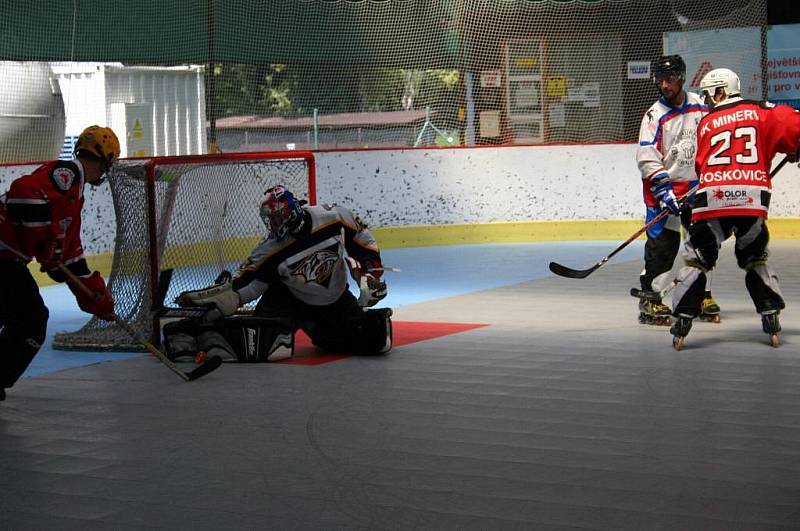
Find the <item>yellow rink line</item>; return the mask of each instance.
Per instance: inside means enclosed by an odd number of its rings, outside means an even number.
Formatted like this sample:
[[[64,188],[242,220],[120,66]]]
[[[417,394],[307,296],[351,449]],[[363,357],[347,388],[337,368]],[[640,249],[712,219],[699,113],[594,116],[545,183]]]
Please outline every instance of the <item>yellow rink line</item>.
[[[461,224],[373,228],[373,232],[382,249],[466,244],[590,240],[611,240],[621,243],[642,227],[642,220],[570,220],[561,221],[502,222],[478,224]],[[769,219],[770,236],[774,239],[800,239],[800,218],[782,218]],[[112,257],[111,252],[97,255],[87,256],[90,268],[99,270],[106,278],[111,270]],[[30,268],[40,286],[54,283],[48,276],[38,271],[38,264],[31,263]]]

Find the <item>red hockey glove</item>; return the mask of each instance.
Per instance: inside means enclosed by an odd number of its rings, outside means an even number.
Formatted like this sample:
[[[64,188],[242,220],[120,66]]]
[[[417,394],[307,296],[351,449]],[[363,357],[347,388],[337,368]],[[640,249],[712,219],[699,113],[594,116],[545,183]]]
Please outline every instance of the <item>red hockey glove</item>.
[[[79,287],[69,283],[69,287],[75,296],[79,306],[84,312],[90,313],[106,321],[115,321],[114,308],[114,300],[107,288],[102,275],[96,270],[91,276],[80,278],[81,282],[94,294],[91,296],[86,293]]]

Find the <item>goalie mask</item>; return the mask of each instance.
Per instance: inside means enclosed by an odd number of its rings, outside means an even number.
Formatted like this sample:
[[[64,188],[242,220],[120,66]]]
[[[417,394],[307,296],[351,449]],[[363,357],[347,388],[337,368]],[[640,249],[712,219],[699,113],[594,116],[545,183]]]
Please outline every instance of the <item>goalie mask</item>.
[[[275,186],[266,191],[266,197],[260,206],[260,214],[263,221],[278,241],[284,240],[288,234],[297,235],[304,226],[304,212],[300,202],[295,199],[293,194],[282,186]]]

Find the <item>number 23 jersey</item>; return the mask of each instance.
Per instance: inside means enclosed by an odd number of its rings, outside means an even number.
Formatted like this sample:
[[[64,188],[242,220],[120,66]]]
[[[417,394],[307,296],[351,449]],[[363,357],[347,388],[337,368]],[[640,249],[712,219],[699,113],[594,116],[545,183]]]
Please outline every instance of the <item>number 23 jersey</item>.
[[[800,146],[800,113],[789,106],[733,98],[732,102],[719,105],[703,118],[698,126],[698,141],[696,161],[696,169],[699,180],[699,188],[692,212],[692,219],[696,220],[727,216],[744,216],[767,217],[771,193],[770,166],[776,153],[794,153]]]

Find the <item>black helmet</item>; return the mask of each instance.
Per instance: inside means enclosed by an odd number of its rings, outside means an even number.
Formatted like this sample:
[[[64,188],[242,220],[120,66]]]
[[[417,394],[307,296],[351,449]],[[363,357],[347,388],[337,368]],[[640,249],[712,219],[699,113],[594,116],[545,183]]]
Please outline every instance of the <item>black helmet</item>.
[[[684,61],[680,55],[667,55],[652,61],[651,66],[651,72],[655,83],[657,83],[665,76],[677,74],[683,82],[685,81],[686,65]]]

